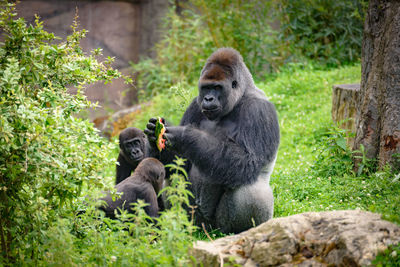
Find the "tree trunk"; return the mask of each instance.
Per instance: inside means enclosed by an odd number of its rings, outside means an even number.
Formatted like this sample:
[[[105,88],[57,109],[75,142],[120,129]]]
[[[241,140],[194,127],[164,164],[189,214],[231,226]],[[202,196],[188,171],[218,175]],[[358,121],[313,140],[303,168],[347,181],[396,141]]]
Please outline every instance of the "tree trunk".
[[[400,169],[399,155],[400,151],[400,1],[396,0],[380,1],[382,0],[370,0],[364,28],[364,33],[362,51],[362,71],[361,88],[357,108],[357,128],[355,141],[354,145],[355,149],[359,149],[362,144],[365,148],[367,158],[377,158],[379,163],[379,167],[389,164],[396,169]]]

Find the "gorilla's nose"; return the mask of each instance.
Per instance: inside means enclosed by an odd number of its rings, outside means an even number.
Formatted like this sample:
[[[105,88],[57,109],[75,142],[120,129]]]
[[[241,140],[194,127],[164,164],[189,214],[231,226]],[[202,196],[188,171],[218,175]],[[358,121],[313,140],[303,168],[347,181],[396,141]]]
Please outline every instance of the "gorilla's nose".
[[[218,109],[218,104],[214,97],[210,96],[212,97],[205,97],[202,104],[202,109],[205,110],[213,110]]]
[[[214,101],[214,97],[212,96],[205,96],[204,98],[205,102],[213,102]]]

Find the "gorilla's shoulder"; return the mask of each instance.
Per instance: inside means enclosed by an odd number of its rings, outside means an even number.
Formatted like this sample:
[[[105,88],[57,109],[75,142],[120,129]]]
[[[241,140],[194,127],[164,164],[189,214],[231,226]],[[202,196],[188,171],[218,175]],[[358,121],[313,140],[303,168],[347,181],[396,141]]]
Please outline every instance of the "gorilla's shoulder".
[[[123,185],[121,181],[121,183],[118,189],[118,191],[121,191],[126,193],[127,194],[134,194],[138,196],[140,196],[143,194],[148,194],[146,193],[152,191],[153,187],[149,182],[142,181],[139,179],[134,179],[129,181],[124,180],[123,182],[125,182]]]
[[[249,112],[253,111],[255,112],[259,112],[263,110],[272,111],[270,110],[275,110],[274,104],[270,102],[262,91],[261,90],[262,94],[257,92],[251,94],[247,94],[243,96],[240,102],[240,107],[241,109]]]
[[[191,103],[186,110],[181,120],[180,125],[195,124],[199,124],[202,120],[206,119],[204,115],[202,113],[197,101],[197,97],[193,99]]]

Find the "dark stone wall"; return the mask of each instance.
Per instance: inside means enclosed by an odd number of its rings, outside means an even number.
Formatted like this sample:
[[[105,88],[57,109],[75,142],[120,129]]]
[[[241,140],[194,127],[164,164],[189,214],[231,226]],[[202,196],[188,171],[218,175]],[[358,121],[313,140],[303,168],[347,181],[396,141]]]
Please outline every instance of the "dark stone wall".
[[[84,50],[88,52],[99,47],[103,49],[104,56],[116,57],[113,66],[125,74],[131,74],[129,62],[137,62],[142,56],[153,56],[154,52],[151,49],[160,36],[160,23],[168,7],[168,0],[144,0],[122,1],[97,1],[81,0],[77,1],[67,0],[23,0],[17,5],[18,15],[33,23],[35,14],[39,15],[44,24],[45,31],[53,32],[56,36],[65,37],[72,32],[70,26],[78,9],[80,27],[89,31],[85,39],[81,43]],[[91,101],[98,102],[102,107],[88,113],[92,118],[130,106],[137,100],[135,87],[129,85],[125,85],[122,80],[117,80],[110,84],[97,84],[89,86],[85,93]]]

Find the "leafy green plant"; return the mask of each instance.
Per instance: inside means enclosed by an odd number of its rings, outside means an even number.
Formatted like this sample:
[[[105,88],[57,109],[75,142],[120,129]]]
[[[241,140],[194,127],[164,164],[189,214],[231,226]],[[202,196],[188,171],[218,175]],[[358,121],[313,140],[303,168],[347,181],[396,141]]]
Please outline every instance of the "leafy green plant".
[[[207,30],[202,24],[202,19],[200,15],[190,10],[186,10],[180,15],[176,15],[174,7],[171,7],[164,20],[163,29],[164,35],[161,41],[154,47],[157,55],[155,59],[142,59],[138,64],[132,64],[133,71],[137,73],[138,87],[141,88],[141,97],[149,97],[167,89],[179,82],[192,82],[199,77],[201,69],[208,55],[213,51],[213,47],[210,35]]]
[[[357,150],[353,151],[353,156],[357,161],[357,175],[365,174],[366,175],[370,175],[376,171],[377,167],[377,159],[372,158],[368,158],[366,155],[365,147],[361,144],[359,150]]]
[[[122,75],[110,67],[111,60],[104,62],[97,61],[94,56],[100,54],[99,50],[94,51],[92,55],[86,56],[79,45],[80,39],[84,37],[86,32],[78,30],[77,21],[72,26],[72,33],[66,40],[61,42],[51,33],[44,31],[42,23],[37,17],[34,25],[26,25],[23,18],[16,18],[14,4],[10,4],[6,1],[1,1],[0,22],[4,42],[0,46],[0,240],[2,251],[0,261],[3,265],[21,261],[27,264],[35,264],[45,253],[40,246],[46,238],[46,230],[52,228],[59,215],[72,206],[73,200],[79,195],[85,185],[102,186],[104,181],[97,175],[104,164],[109,164],[108,151],[112,150],[112,146],[99,136],[91,123],[85,120],[72,116],[84,108],[96,106],[87,101],[82,90],[86,84],[101,81],[109,82]],[[75,86],[79,89],[76,95],[69,94],[66,86]]]
[[[322,133],[316,133],[315,137],[318,141],[315,149],[318,154],[316,161],[312,167],[316,174],[320,176],[337,176],[342,175],[348,173],[352,173],[353,169],[353,163],[352,152],[349,148],[346,143],[346,139],[350,137],[351,133],[346,130],[342,129],[337,126],[332,125],[327,129],[323,130]]]
[[[259,0],[253,1],[230,0],[232,1],[222,0],[216,0],[212,1],[202,0],[193,0],[192,3],[202,16],[203,26],[207,28],[211,35],[214,47],[232,47],[236,49],[240,52],[252,74],[259,78],[263,77],[267,74],[277,70],[284,61],[277,49],[276,36],[277,33],[272,30],[270,25],[271,21],[271,1],[263,1]]]
[[[281,24],[279,34],[279,39],[286,44],[295,56],[302,55],[326,65],[338,65],[359,60],[361,53],[361,47],[364,16],[368,1],[362,0],[331,1],[321,0],[309,0],[305,1],[295,0],[285,0],[283,1],[275,1],[275,16],[280,20]]]

